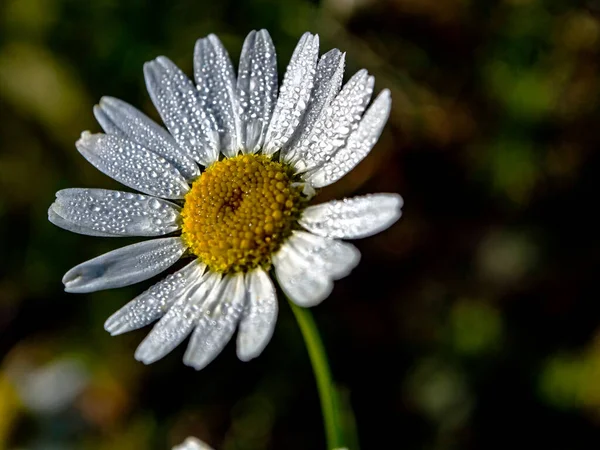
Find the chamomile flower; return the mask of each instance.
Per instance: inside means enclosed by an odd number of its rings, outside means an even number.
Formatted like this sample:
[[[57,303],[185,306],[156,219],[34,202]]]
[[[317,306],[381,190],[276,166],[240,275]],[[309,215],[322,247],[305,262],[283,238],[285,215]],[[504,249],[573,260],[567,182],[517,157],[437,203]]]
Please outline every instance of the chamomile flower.
[[[137,349],[134,357],[147,364],[162,358],[191,334],[183,363],[200,370],[216,357],[237,330],[237,354],[242,361],[257,357],[269,342],[276,322],[278,307],[275,288],[269,274],[271,268],[282,290],[297,306],[314,307],[330,294],[334,280],[347,276],[360,260],[358,249],[342,240],[365,237],[385,229],[401,216],[402,198],[396,194],[376,194],[308,206],[317,189],[333,184],[356,166],[375,145],[391,110],[390,92],[384,89],[369,106],[375,79],[362,69],[342,86],[344,54],[335,48],[319,57],[319,36],[304,33],[292,56],[279,91],[275,49],[267,31],[250,32],[243,45],[237,77],[224,46],[214,34],[197,41],[194,53],[194,83],[166,57],[159,57],[143,66],[149,94],[167,129],[160,126],[133,106],[112,97],[104,97],[93,111],[105,133],[84,132],[75,147],[97,169],[139,193],[93,189],[66,189],[58,192],[49,210],[49,221],[75,233],[108,237],[127,236],[160,237],[117,249],[72,268],[63,277],[66,292],[82,293],[131,285],[159,274],[182,258],[191,258],[187,265],[156,284],[109,317],[104,328],[114,336],[158,321]]]

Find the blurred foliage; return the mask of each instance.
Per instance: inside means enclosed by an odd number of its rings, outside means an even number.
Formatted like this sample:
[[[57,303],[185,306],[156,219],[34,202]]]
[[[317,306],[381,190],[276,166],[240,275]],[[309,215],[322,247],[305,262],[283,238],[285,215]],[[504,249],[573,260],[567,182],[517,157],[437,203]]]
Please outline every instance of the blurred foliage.
[[[552,355],[544,365],[540,377],[540,386],[541,394],[556,406],[564,409],[571,410],[582,408],[598,418],[600,415],[598,409],[600,402],[600,387],[598,383],[600,376],[600,350],[597,342],[592,348],[587,348],[573,353]]]
[[[342,181],[325,190],[317,200],[380,191],[400,192],[405,198],[405,214],[400,223],[380,235],[356,243],[364,256],[361,264],[315,312],[331,357],[332,369],[355,412],[361,449],[505,449],[518,444],[541,448],[590,449],[600,443],[600,351],[600,304],[596,296],[600,249],[596,216],[600,74],[600,2],[594,0],[342,0],[152,1],[3,0],[0,9],[0,449],[165,449],[192,434],[225,450],[323,448],[324,439],[317,395],[305,349],[289,310],[283,305],[274,338],[262,356],[251,363],[239,363],[231,346],[200,374],[182,365],[183,347],[148,368],[133,360],[133,351],[147,330],[112,338],[102,328],[103,321],[115,310],[150,284],[79,296],[62,292],[61,275],[75,264],[128,242],[74,235],[48,224],[45,213],[57,189],[73,186],[115,188],[119,186],[86,163],[72,145],[84,129],[99,130],[90,108],[103,95],[118,96],[157,117],[144,88],[142,63],[164,53],[190,74],[194,40],[211,32],[219,35],[236,62],[245,36],[250,29],[268,28],[277,44],[281,74],[298,38],[306,29],[320,34],[323,51],[335,46],[347,52],[348,74],[365,66],[377,79],[376,89],[391,88],[394,106],[386,131],[370,156]]]

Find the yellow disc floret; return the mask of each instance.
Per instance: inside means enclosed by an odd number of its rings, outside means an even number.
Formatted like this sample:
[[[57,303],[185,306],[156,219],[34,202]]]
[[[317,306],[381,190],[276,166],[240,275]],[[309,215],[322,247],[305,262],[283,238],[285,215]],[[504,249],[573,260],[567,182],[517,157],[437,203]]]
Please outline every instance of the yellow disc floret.
[[[304,204],[301,188],[292,185],[292,173],[289,167],[261,155],[241,155],[236,157],[215,162],[196,180],[187,194],[182,212],[182,236],[194,254],[213,271],[224,273],[241,271],[245,272],[256,267],[268,267],[271,262],[271,256],[291,233]]]

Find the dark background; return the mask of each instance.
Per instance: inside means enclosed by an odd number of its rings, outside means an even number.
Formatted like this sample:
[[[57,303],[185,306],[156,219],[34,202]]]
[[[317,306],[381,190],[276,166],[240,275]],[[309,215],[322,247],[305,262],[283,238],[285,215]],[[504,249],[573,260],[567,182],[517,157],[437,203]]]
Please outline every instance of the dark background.
[[[281,74],[299,37],[306,29],[320,34],[322,52],[335,47],[347,52],[347,76],[365,66],[376,78],[376,92],[386,87],[392,90],[393,110],[385,132],[370,156],[340,182],[324,190],[316,201],[371,192],[400,192],[405,200],[404,216],[392,229],[356,243],[364,257],[351,276],[337,283],[332,296],[313,311],[329,352],[333,373],[354,410],[361,449],[503,449],[516,447],[578,449],[598,448],[600,441],[600,306],[597,286],[600,257],[598,191],[600,3],[565,0],[331,0],[320,2],[265,0],[247,1],[3,0],[0,11],[0,449],[164,449],[194,434],[219,449],[322,449],[324,441],[318,397],[306,351],[289,308],[283,302],[274,338],[261,357],[249,363],[238,362],[233,344],[201,373],[181,364],[184,346],[150,367],[134,361],[133,351],[148,329],[113,338],[102,329],[105,318],[152,283],[85,295],[64,294],[60,277],[74,265],[129,242],[75,235],[50,225],[46,212],[57,190],[69,187],[119,187],[87,163],[73,147],[82,130],[100,131],[91,110],[102,95],[118,96],[156,117],[143,83],[142,64],[160,54],[168,55],[190,75],[194,40],[211,32],[218,34],[236,62],[245,36],[251,29],[268,28],[277,47]]]

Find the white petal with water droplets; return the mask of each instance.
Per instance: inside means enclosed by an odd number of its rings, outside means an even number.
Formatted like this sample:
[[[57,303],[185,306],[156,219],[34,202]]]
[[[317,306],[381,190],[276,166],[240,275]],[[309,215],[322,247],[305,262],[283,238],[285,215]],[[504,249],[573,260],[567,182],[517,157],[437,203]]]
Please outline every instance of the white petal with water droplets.
[[[205,302],[214,290],[219,290],[222,283],[221,275],[207,270],[203,278],[177,299],[167,312],[154,327],[138,347],[135,353],[135,358],[146,364],[152,363],[162,358],[175,348],[189,335],[196,323]]]
[[[314,187],[319,188],[332,184],[341,178],[356,166],[370,151],[377,141],[389,116],[391,105],[390,91],[385,88],[374,101],[364,115],[356,130],[352,132],[347,141],[346,145],[339,150],[324,164],[313,172],[306,175],[305,177]]]
[[[212,448],[203,442],[198,439],[194,437],[188,437],[184,442],[172,448],[172,450],[213,450]]]
[[[121,100],[111,97],[102,97],[99,104],[94,107],[94,113],[98,121],[106,133],[122,137],[134,142],[164,158],[174,166],[186,179],[191,180],[200,175],[200,170],[196,164],[177,144],[171,135],[163,128],[143,113],[131,105]]]
[[[297,155],[302,153],[301,145],[309,138],[315,124],[321,116],[325,114],[327,108],[338,93],[341,87],[343,79],[345,60],[345,54],[336,49],[333,49],[322,55],[317,66],[313,91],[303,119],[298,131],[282,151],[285,161],[290,162],[295,161]]]
[[[373,194],[341,200],[335,200],[322,204],[311,206],[305,209],[299,222],[303,227],[314,234],[330,238],[347,239],[363,238],[377,233],[389,227],[401,217],[402,197],[397,194],[383,194]]]
[[[65,221],[56,225],[60,226],[64,223],[73,224],[66,229],[82,234],[95,235],[99,233],[110,236],[155,236],[162,235],[175,231],[180,228],[179,221],[180,207],[170,202],[141,194],[136,194],[118,191],[99,189],[86,189],[72,188],[56,192],[56,201],[49,207]]]
[[[214,289],[201,307],[195,329],[191,338],[183,360],[185,364],[199,370],[209,364],[222,350],[232,337],[244,309],[246,298],[246,290],[243,272],[230,275],[227,275],[218,289]]]
[[[235,87],[236,81],[233,67],[227,52],[218,38],[212,33],[208,37],[197,40],[194,55],[194,73],[200,101],[202,108],[213,116],[219,135],[221,153],[231,158],[236,155],[241,146],[239,133],[240,125]]]
[[[132,300],[112,315],[105,323],[104,327],[112,336],[128,332],[146,326],[163,316],[175,302],[191,293],[194,288],[201,282],[207,266],[196,259],[178,271],[169,275]]]
[[[115,234],[94,230],[87,227],[83,227],[74,223],[69,220],[65,219],[56,213],[52,206],[48,210],[48,220],[55,225],[66,230],[79,234],[83,234],[91,236],[106,237],[115,237]]]
[[[360,260],[360,252],[351,244],[315,235],[302,231],[294,231],[292,235],[273,258],[276,275],[281,287],[291,300],[300,306],[309,307],[318,304],[330,294],[333,285],[332,280],[336,280],[347,276]]]
[[[309,136],[300,143],[300,147],[294,159],[294,166],[298,172],[317,167],[325,162],[339,149],[344,146],[351,133],[355,130],[370,99],[373,92],[374,78],[368,75],[367,70],[361,70],[354,75],[344,86],[337,96],[324,110],[315,123]]]
[[[281,149],[290,139],[300,123],[310,97],[314,82],[316,62],[318,57],[319,43],[318,35],[313,35],[309,33],[305,33],[300,40],[293,54],[285,73],[277,102],[267,131],[263,153],[270,155]]]
[[[302,231],[294,231],[292,238],[289,240],[289,244],[293,247],[302,258],[304,264],[310,266],[312,270],[323,271],[336,280],[347,276],[358,263],[360,259],[360,253],[352,244],[315,235],[311,233]]]
[[[264,29],[257,32],[251,31],[244,42],[240,58],[237,83],[237,94],[239,106],[239,112],[241,123],[241,144],[243,153],[256,153],[264,143],[265,136],[277,98],[278,79],[277,72],[276,52],[269,33]]]
[[[83,293],[126,286],[151,278],[169,267],[177,261],[185,251],[186,247],[180,237],[174,237],[149,240],[124,247],[107,253],[74,267],[65,274],[62,280],[65,286],[65,291],[75,293]]]
[[[125,185],[141,192],[163,198],[176,199],[183,198],[189,189],[188,185],[177,169],[162,157],[135,143],[117,136],[102,134],[91,134],[85,131],[76,143],[77,150],[93,165],[102,172]]]
[[[278,303],[275,289],[270,278],[263,269],[259,268],[246,274],[246,288],[248,296],[243,314],[239,325],[237,337],[237,354],[240,360],[248,361],[258,356],[264,349],[270,340],[275,327],[278,311]]]
[[[199,92],[189,78],[169,59],[161,56],[144,65],[144,72],[147,88],[153,102],[167,128],[181,147],[195,160],[206,167],[218,159],[219,151],[219,137],[215,120],[202,106]]]

